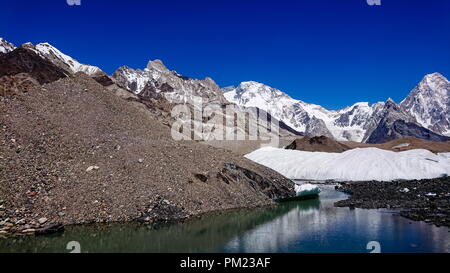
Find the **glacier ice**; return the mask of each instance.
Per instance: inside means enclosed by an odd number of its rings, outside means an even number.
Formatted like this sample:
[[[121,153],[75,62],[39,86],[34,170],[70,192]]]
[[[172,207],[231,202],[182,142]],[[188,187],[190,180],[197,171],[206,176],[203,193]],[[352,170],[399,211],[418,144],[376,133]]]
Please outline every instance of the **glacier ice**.
[[[386,181],[390,181],[400,179],[427,179],[450,175],[450,158],[445,154],[435,154],[427,150],[419,149],[397,152],[389,151],[371,147],[369,148],[357,148],[340,153],[310,152],[294,150],[288,150],[270,147],[264,147],[246,155],[247,158],[258,163],[273,169],[278,172],[291,179],[296,179],[350,181],[365,181],[369,180]]]
[[[297,198],[298,197],[302,197],[314,195],[318,195],[321,191],[319,187],[316,185],[311,184],[307,183],[308,184],[295,185],[295,190]]]

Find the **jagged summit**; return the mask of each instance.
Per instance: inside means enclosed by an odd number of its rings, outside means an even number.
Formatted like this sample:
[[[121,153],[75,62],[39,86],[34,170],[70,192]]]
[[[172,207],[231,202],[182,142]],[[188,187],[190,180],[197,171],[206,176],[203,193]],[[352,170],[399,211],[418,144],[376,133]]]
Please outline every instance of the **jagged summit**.
[[[156,70],[161,72],[166,71],[168,71],[167,67],[165,66],[161,60],[157,59],[155,60],[149,61],[147,65],[147,69],[151,69]]]
[[[390,96],[386,101],[386,103],[395,104],[395,102]]]
[[[409,94],[400,104],[402,108],[409,112],[413,116],[414,116],[420,125],[433,131],[450,137],[450,119],[449,115],[450,111],[450,82],[441,74],[436,72],[431,74],[426,75],[422,80]]]
[[[428,97],[434,96],[438,96],[443,97],[448,96],[448,88],[449,82],[447,78],[441,74],[437,72],[433,72],[435,73],[428,74],[423,77],[423,78],[417,85],[413,91],[417,91],[419,90],[422,95]],[[406,97],[404,101],[407,99]]]
[[[140,96],[153,98],[163,96],[171,103],[179,103],[193,100],[196,97],[202,97],[205,102],[216,102],[225,103],[226,101],[218,85],[211,78],[207,77],[203,80],[199,80],[184,76],[173,70],[168,69],[161,60],[158,59],[149,61],[145,69],[134,69],[126,66],[122,66],[114,72],[112,76],[115,82],[120,86],[127,89]]]

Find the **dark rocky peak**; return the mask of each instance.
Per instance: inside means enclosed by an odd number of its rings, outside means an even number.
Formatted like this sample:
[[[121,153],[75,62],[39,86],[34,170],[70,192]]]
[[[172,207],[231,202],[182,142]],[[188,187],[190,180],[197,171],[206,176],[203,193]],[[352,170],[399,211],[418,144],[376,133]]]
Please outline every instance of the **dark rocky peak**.
[[[58,67],[49,61],[41,57],[35,52],[24,47],[20,47],[6,54],[0,55],[0,77],[5,76],[10,76],[15,75],[21,73],[27,73],[41,84],[48,83],[57,80],[61,78],[67,77],[67,73],[62,69]]]
[[[396,104],[395,102],[392,98],[388,98],[385,103],[385,108],[387,109],[391,108],[395,109],[399,109],[398,106],[397,102]]]

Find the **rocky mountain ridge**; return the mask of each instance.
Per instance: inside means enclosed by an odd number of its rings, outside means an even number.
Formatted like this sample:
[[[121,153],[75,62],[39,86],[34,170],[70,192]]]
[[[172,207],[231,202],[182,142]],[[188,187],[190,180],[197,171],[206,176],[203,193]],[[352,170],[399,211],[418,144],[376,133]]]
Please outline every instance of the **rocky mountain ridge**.
[[[59,74],[57,78],[82,72],[90,76],[106,87],[114,84],[137,95],[140,100],[146,100],[154,105],[163,104],[173,105],[178,104],[186,104],[199,108],[209,104],[218,109],[224,109],[226,105],[235,104],[239,106],[233,111],[241,114],[251,109],[260,109],[274,120],[280,121],[283,125],[283,133],[288,135],[325,136],[338,140],[377,143],[399,137],[411,136],[431,140],[447,140],[450,135],[450,83],[443,75],[436,73],[426,75],[423,79],[399,105],[391,100],[370,104],[366,102],[359,102],[339,110],[328,110],[321,106],[294,99],[282,91],[254,81],[243,82],[236,87],[221,88],[210,78],[199,80],[184,76],[173,70],[169,70],[160,60],[149,61],[144,69],[135,69],[125,66],[120,67],[110,76],[97,67],[80,63],[47,43],[32,44],[27,42],[18,48],[0,37],[0,50],[3,60],[18,50],[23,53],[28,50],[27,56],[32,52],[45,60],[47,65],[52,64]],[[11,73],[31,72],[30,67],[21,69],[7,68],[10,72],[2,74],[11,76]],[[218,124],[220,117],[210,126],[223,128],[227,124]],[[169,107],[165,107],[165,115],[169,114]],[[206,117],[202,123],[206,123],[210,118]],[[268,129],[255,125],[263,131]],[[249,130],[244,128],[235,128],[242,131]],[[50,79],[39,79],[41,83]],[[228,117],[224,111],[222,118]]]

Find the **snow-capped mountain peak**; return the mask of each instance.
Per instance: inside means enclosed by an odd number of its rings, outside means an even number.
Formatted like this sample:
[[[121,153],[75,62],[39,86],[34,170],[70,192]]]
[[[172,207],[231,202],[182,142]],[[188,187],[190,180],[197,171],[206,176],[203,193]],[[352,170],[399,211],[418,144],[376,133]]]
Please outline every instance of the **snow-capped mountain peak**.
[[[434,89],[437,89],[444,86],[446,84],[448,84],[448,80],[441,74],[437,72],[435,72],[424,76],[422,83],[423,82],[424,82],[429,86]]]
[[[47,43],[41,43],[36,45],[36,49],[40,52],[48,57],[50,56],[54,56],[55,57],[59,60],[63,62],[68,66],[72,73],[81,72],[83,72],[91,76],[101,72],[100,68],[99,68],[95,66],[87,65],[79,63],[78,61],[67,55],[58,50],[58,49]]]
[[[262,96],[266,96],[268,98],[278,98],[282,97],[288,99],[292,99],[290,96],[283,92],[279,90],[255,81],[247,81],[241,83],[238,88],[238,92],[239,94],[239,90],[246,91],[244,92],[251,93],[256,94],[256,93]]]
[[[369,107],[369,102],[358,102],[356,103],[351,107]]]
[[[228,87],[224,89],[224,95],[227,100],[234,103],[247,107],[257,107],[263,110],[268,111],[273,110],[270,105],[274,102],[282,100],[283,103],[287,104],[296,103],[297,101],[293,99],[286,94],[279,90],[255,81],[247,81],[241,83],[236,87]]]
[[[399,105],[417,119],[417,122],[424,127],[440,134],[450,136],[450,119],[449,115],[450,111],[450,83],[441,73],[433,73],[425,76],[422,80]]]
[[[423,79],[419,84],[419,86],[422,90],[427,89],[426,91],[430,91],[427,95],[435,97],[442,98],[448,97],[449,88],[448,90],[449,81],[441,74],[436,72],[431,74],[426,75]]]
[[[4,53],[5,54],[12,51],[16,48],[13,44],[7,41],[3,38],[0,37],[0,53]]]
[[[118,85],[123,87],[143,97],[158,97],[162,96],[172,103],[179,103],[192,100],[196,97],[202,97],[204,101],[219,102],[226,102],[218,85],[212,79],[207,77],[203,80],[194,79],[184,76],[173,70],[168,69],[161,60],[148,61],[146,68],[142,70],[138,69],[134,69],[127,67],[121,67],[113,73],[113,77]]]
[[[47,59],[53,63],[57,66],[71,73],[83,72],[90,76],[99,75],[97,74],[103,73],[101,69],[95,66],[88,65],[79,63],[78,61],[71,57],[63,53],[55,47],[47,43],[40,43],[36,45],[30,43],[26,43],[21,46],[33,51],[43,58]]]

